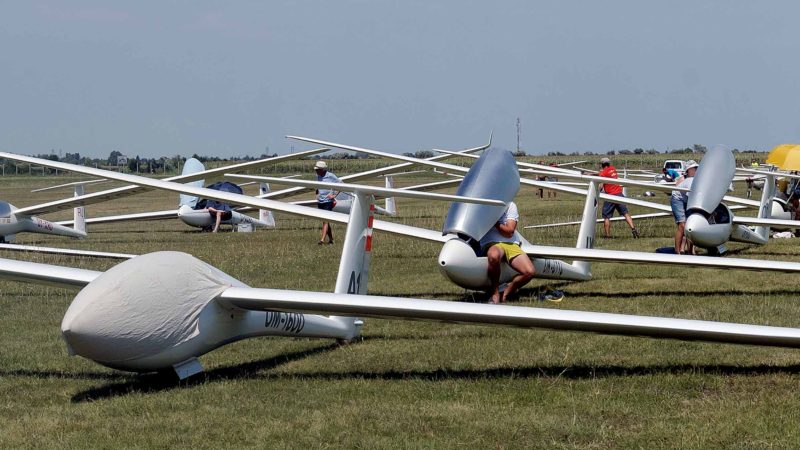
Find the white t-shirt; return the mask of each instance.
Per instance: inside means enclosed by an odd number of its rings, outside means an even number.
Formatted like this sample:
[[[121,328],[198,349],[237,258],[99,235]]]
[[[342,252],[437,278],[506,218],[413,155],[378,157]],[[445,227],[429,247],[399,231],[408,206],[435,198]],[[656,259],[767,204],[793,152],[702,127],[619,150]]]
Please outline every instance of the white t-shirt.
[[[695,177],[685,177],[681,182],[675,186],[681,188],[691,189],[692,183]],[[683,192],[675,190],[676,191],[672,191],[672,197],[685,201],[688,201],[688,192]]]
[[[521,239],[516,229],[512,237],[506,237],[501,234],[497,228],[493,226],[480,241],[481,249],[490,243],[505,242],[521,244]],[[514,202],[509,202],[506,211],[501,216],[496,223],[502,224],[506,225],[507,221],[512,220],[519,223],[519,214],[517,206]]]

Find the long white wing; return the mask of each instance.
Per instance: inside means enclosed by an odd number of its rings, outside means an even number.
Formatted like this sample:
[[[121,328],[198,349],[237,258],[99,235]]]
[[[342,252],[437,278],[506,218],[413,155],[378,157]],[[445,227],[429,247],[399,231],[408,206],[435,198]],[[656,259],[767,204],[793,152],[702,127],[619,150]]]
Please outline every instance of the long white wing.
[[[4,250],[28,252],[38,253],[57,254],[76,256],[85,256],[118,259],[129,259],[138,256],[133,254],[115,253],[81,250],[36,246],[35,246],[0,243],[0,249]]]
[[[328,189],[340,191],[362,192],[377,195],[403,197],[419,199],[461,202],[498,206],[506,206],[502,201],[496,200],[445,194],[438,194],[434,193],[399,189],[385,188],[365,185],[344,183],[336,183],[316,181],[289,179],[248,175],[226,174],[225,176],[229,178],[265,181],[276,183],[280,183],[305,187]]]
[[[16,216],[28,216],[49,213],[97,203],[142,192],[147,190],[137,185],[116,188],[89,194],[22,208],[15,210]],[[181,175],[167,178],[161,181],[168,181],[185,183],[198,180],[221,176],[224,172],[239,171],[257,168],[287,160],[295,159],[329,150],[328,148],[319,148],[317,149],[271,158],[248,162],[207,170],[186,175]],[[36,164],[43,165],[41,160],[37,160]],[[104,175],[94,175],[106,178],[111,178]],[[107,174],[115,172],[102,171]]]
[[[556,247],[535,245],[528,243],[523,243],[522,250],[533,257],[559,258],[582,261],[626,263],[644,263],[649,264],[691,266],[711,268],[762,271],[773,271],[789,273],[800,273],[800,263],[780,261],[683,255],[611,250],[576,248]]]
[[[800,347],[800,329],[719,322],[541,308],[478,304],[392,297],[248,288],[228,288],[217,298],[237,307],[250,310],[264,310],[394,319],[423,320],[590,332],[606,334],[639,336],[771,346]]]
[[[140,213],[135,213],[122,215],[98,217],[85,219],[86,224],[96,224],[111,223],[123,221],[142,220],[156,220],[178,218],[178,210],[163,210],[165,211],[160,211]],[[75,222],[72,220],[68,220],[66,221],[54,222],[61,225],[70,226]]]
[[[84,286],[99,276],[102,272],[36,263],[4,259],[0,258],[0,278],[18,281],[32,282],[39,284],[47,284],[60,287],[79,288]]]
[[[462,173],[468,172],[468,168],[445,163],[429,161],[411,157],[364,148],[297,136],[286,136],[290,138],[326,146],[339,148],[347,150],[372,154],[422,165],[426,165],[441,169]],[[598,195],[602,199],[624,204],[641,206],[661,211],[671,212],[670,206],[626,197],[614,196],[603,193]],[[562,192],[586,196],[588,191],[543,181],[539,181],[522,178],[519,183],[544,188]],[[560,170],[571,174],[575,172],[559,168]],[[537,168],[548,167],[538,165],[528,164]]]

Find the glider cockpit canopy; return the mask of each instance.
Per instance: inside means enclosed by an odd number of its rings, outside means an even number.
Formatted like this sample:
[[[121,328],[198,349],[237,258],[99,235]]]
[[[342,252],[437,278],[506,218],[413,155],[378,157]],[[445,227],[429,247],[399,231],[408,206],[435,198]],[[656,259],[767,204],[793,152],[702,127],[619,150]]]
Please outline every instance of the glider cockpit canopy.
[[[11,215],[12,210],[12,206],[9,203],[0,201],[0,218],[9,218]]]
[[[479,158],[466,175],[457,191],[457,195],[480,198],[500,200],[507,204],[514,199],[520,187],[520,178],[516,163],[510,151],[490,148]],[[460,235],[465,235],[477,241],[481,239],[494,225],[507,207],[497,206],[461,203],[452,203],[445,220],[443,234],[454,233]]]
[[[198,210],[209,208],[213,208],[222,211],[230,211],[232,210],[231,206],[225,203],[215,200],[202,199],[197,202],[193,209]],[[243,194],[242,188],[234,183],[226,181],[221,181],[207,186],[208,189],[238,194]]]

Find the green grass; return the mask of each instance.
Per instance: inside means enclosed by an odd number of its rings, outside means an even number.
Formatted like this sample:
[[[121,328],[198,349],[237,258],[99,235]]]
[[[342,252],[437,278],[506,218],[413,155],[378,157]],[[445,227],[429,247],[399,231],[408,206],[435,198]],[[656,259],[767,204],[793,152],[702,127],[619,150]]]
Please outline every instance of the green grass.
[[[207,373],[180,383],[156,374],[138,375],[106,369],[82,358],[68,358],[59,334],[59,323],[75,292],[0,280],[0,448],[146,448],[469,447],[480,448],[579,447],[797,447],[800,441],[797,423],[800,402],[792,394],[800,379],[800,356],[792,350],[547,331],[367,319],[362,341],[343,348],[321,339],[258,338],[223,347],[202,357]],[[796,326],[800,308],[795,297],[796,276],[641,265],[594,264],[592,282],[557,283],[568,295],[560,305],[536,303],[531,297],[542,281],[534,281],[523,293],[520,305]],[[189,252],[253,286],[332,291],[336,276],[344,227],[335,225],[336,247],[317,247],[318,222],[277,214],[279,229],[246,233],[201,234],[175,220],[94,226],[85,242],[30,234],[17,236],[20,243],[139,253],[168,249]],[[369,288],[375,294],[464,301],[470,294],[444,280],[435,268],[438,246],[377,232]],[[518,200],[524,224],[569,220],[579,216],[583,199],[559,194],[556,200],[535,200],[532,189],[522,188]],[[643,250],[670,245],[674,225],[667,219],[638,223],[645,237],[633,241],[623,224],[614,224],[615,239],[598,239],[597,248]],[[52,177],[0,177],[0,196],[20,207],[57,198],[56,192],[30,193],[29,189],[53,183]],[[89,217],[174,207],[175,194],[149,193],[88,208]],[[439,229],[447,206],[400,199],[401,222]],[[800,255],[793,240],[776,240],[763,247],[731,245],[738,257],[798,261]],[[0,256],[101,270],[112,267],[113,261],[0,252]],[[574,246],[577,227],[524,231],[532,243]],[[416,176],[401,183],[415,183],[429,178]]]

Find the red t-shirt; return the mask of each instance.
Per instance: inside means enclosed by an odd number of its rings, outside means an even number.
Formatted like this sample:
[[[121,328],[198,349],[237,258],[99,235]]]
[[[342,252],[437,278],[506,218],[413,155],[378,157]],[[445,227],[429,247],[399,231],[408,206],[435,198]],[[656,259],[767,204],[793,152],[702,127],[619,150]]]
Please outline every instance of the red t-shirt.
[[[609,165],[601,170],[598,176],[603,177],[617,179],[618,175],[616,169],[613,165]],[[603,186],[604,192],[611,195],[618,195],[622,193],[622,189],[620,185],[614,184],[608,184],[604,183]]]

